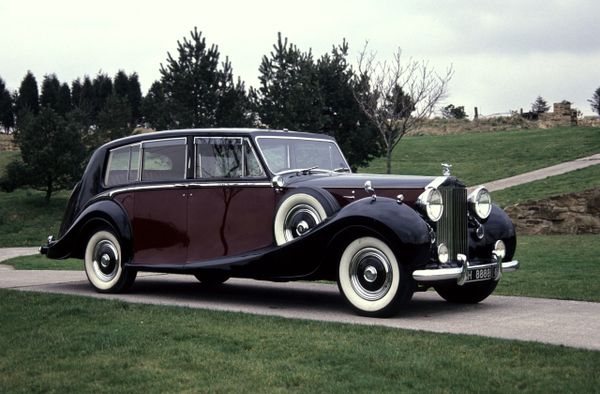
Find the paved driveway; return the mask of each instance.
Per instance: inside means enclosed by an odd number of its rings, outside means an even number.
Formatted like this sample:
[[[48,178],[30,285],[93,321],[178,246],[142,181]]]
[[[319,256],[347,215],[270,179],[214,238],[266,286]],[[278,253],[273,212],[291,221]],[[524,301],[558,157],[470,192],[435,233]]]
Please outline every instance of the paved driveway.
[[[404,313],[394,318],[386,319],[375,319],[356,316],[346,306],[335,285],[302,282],[286,283],[276,283],[239,279],[232,279],[222,286],[214,289],[203,288],[193,276],[157,274],[147,274],[138,278],[131,294],[109,295],[95,293],[89,286],[82,271],[19,271],[15,270],[0,272],[0,288],[10,288],[18,290],[78,295],[104,299],[116,299],[134,303],[168,305],[276,316],[289,318],[384,326],[444,333],[478,335],[499,338],[534,341],[587,349],[600,350],[600,303],[565,301],[517,297],[493,296],[478,305],[455,305],[447,303],[433,292],[417,293]]]

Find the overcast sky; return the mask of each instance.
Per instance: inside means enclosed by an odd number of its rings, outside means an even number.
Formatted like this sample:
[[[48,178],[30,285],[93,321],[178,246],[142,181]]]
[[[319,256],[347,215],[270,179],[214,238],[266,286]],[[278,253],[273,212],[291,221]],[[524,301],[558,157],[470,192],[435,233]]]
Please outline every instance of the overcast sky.
[[[258,69],[262,56],[269,53],[280,31],[304,51],[310,48],[317,57],[346,38],[350,45],[350,57],[353,62],[367,39],[380,58],[389,58],[399,46],[406,57],[427,60],[441,72],[451,64],[455,71],[446,102],[464,106],[471,117],[475,105],[486,115],[522,108],[527,111],[537,96],[541,95],[550,103],[567,99],[586,114],[592,114],[587,100],[600,85],[600,4],[599,0],[493,1],[432,1],[339,0],[267,1],[138,1],[0,0],[0,76],[11,90],[17,89],[27,70],[32,70],[40,84],[45,74],[55,73],[63,83],[87,74],[93,76],[101,71],[113,76],[120,69],[138,73],[144,94],[154,80],[159,79],[159,64],[165,61],[168,50],[173,54],[179,41],[196,25],[209,42],[218,45],[222,56],[229,56],[235,73],[249,85],[258,86]]]

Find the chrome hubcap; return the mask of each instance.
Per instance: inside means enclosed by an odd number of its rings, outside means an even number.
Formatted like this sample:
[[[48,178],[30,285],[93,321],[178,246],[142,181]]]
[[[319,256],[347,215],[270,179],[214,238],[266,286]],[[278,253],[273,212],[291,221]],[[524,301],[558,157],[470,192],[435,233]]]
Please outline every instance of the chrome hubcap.
[[[321,217],[315,208],[307,204],[299,204],[288,213],[284,221],[284,232],[286,241],[290,241],[309,232],[322,221]]]
[[[368,247],[358,251],[351,259],[349,268],[350,272],[350,282],[353,289],[361,298],[370,301],[376,301],[384,297],[388,292],[391,286],[393,277],[392,266],[386,255],[378,249],[372,247]]]
[[[377,279],[377,270],[376,268],[372,266],[368,266],[364,271],[364,278],[367,282],[372,283]]]
[[[118,272],[120,260],[117,248],[111,240],[100,240],[95,246],[93,252],[93,270],[98,279],[104,282],[108,282],[114,279]]]

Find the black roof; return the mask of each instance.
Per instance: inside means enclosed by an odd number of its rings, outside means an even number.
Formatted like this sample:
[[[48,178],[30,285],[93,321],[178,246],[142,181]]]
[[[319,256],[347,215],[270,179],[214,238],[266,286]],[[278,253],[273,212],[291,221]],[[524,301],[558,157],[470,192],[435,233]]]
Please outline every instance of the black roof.
[[[189,129],[169,130],[146,133],[126,137],[112,141],[102,146],[101,148],[108,149],[118,146],[144,141],[166,138],[172,138],[188,136],[201,135],[230,136],[243,136],[250,137],[271,136],[311,138],[317,138],[321,139],[334,140],[334,138],[325,134],[282,130],[262,129],[238,128],[207,128],[203,129]]]

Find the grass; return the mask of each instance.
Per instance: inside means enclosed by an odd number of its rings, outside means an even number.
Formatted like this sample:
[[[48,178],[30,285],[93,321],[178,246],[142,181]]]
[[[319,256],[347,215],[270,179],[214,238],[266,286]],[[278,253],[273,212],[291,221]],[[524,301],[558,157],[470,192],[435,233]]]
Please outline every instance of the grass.
[[[15,160],[20,156],[19,152],[15,151],[0,151],[0,178],[2,178],[5,174],[5,170],[7,165],[11,162]]]
[[[556,346],[461,335],[448,335],[386,328],[333,323],[314,322],[173,307],[140,305],[70,296],[31,293],[3,290],[0,294],[0,310],[3,320],[0,330],[0,392],[182,392],[458,392],[593,392],[600,386],[600,352],[589,351]]]
[[[393,154],[392,172],[398,174],[433,175],[441,175],[441,163],[449,163],[453,164],[452,173],[468,185],[473,185],[504,178],[593,154],[600,152],[600,128],[562,127],[564,128],[526,130],[505,132],[456,134],[452,135],[406,137],[398,145]],[[362,168],[360,172],[385,173],[385,158],[379,158],[372,161],[368,167]]]
[[[521,269],[515,272],[504,275],[494,294],[498,294],[561,299],[600,302],[600,244],[600,235],[558,235],[556,236],[524,236],[518,237],[517,252],[515,258],[521,261]]]
[[[594,188],[600,188],[600,164],[564,174],[525,184],[498,191],[492,192],[492,198],[495,202],[504,207],[511,205],[528,201],[534,201],[562,195],[575,192],[579,192]]]
[[[48,235],[57,235],[62,217],[68,200],[69,192],[65,191],[60,192],[53,196],[49,204],[45,204],[43,192],[19,189],[11,193],[0,192],[0,247],[31,246],[38,246],[44,243]]]
[[[83,261],[78,259],[53,260],[41,255],[31,255],[29,256],[22,256],[3,261],[1,264],[10,265],[19,270],[83,270]]]

